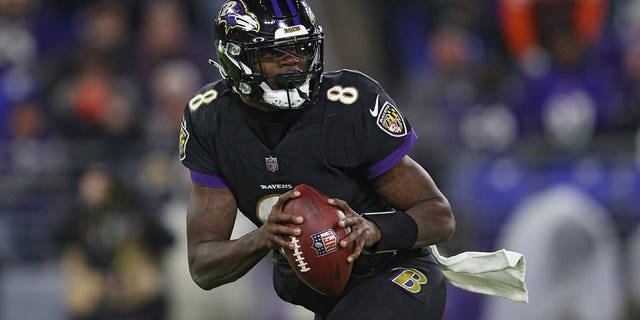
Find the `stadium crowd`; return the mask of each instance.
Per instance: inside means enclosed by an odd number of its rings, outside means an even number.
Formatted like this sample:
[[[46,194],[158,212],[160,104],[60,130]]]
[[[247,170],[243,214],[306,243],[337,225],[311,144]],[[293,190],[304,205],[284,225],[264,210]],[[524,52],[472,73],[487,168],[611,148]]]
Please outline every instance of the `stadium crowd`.
[[[435,0],[431,1],[335,0],[310,0],[327,35],[325,69],[354,68],[379,79],[417,130],[419,138],[411,154],[440,182],[456,213],[457,233],[441,250],[451,255],[463,251],[490,251],[505,248],[526,254],[530,305],[515,304],[449,287],[446,320],[544,319],[640,319],[640,19],[640,0]],[[189,177],[177,158],[178,131],[184,105],[200,87],[221,77],[206,61],[214,55],[212,25],[221,0],[50,0],[0,0],[0,303],[0,319],[312,319],[311,315],[277,300],[271,288],[268,260],[244,280],[206,293],[188,279],[184,226]],[[247,222],[238,221],[238,235]]]

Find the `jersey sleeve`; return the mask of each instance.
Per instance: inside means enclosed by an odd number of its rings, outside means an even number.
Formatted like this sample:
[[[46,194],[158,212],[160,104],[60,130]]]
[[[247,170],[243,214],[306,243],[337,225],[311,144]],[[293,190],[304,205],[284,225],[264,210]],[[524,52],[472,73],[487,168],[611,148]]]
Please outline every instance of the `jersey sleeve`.
[[[351,105],[338,106],[335,108],[342,108],[332,125],[333,129],[329,130],[335,152],[330,152],[329,157],[331,162],[339,163],[347,167],[355,166],[370,179],[377,177],[388,170],[400,161],[412,149],[417,137],[409,122],[400,111],[395,102],[377,82],[363,74],[353,73],[339,80],[341,88],[354,88],[358,99]]]
[[[214,139],[215,129],[215,123],[211,123],[215,118],[210,116],[210,111],[203,109],[214,107],[210,105],[198,105],[194,107],[193,100],[184,107],[183,118],[180,128],[179,141],[179,154],[181,163],[190,170],[191,180],[195,183],[205,186],[215,188],[228,187],[216,161]]]

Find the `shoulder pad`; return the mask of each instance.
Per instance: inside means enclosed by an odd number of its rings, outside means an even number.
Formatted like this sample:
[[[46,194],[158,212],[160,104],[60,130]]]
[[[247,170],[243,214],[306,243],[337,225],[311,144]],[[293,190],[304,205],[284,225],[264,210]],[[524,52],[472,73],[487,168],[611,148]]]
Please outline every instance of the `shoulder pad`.
[[[339,107],[350,107],[350,109],[365,109],[371,107],[376,103],[377,97],[381,97],[383,101],[391,101],[391,99],[377,81],[361,72],[353,70],[344,69],[338,71],[325,73],[322,84],[321,94],[332,106]]]
[[[222,96],[227,94],[230,90],[225,81],[220,79],[219,81],[207,84],[203,87],[188,101],[187,106],[191,112],[195,112],[203,106],[207,105],[214,104],[216,100]]]
[[[340,70],[331,72],[324,73],[324,78],[332,85],[338,83],[345,85],[354,85],[359,87],[363,89],[366,88],[370,88],[371,91],[377,91],[382,88],[380,84],[376,80],[365,74],[357,70],[345,69]]]

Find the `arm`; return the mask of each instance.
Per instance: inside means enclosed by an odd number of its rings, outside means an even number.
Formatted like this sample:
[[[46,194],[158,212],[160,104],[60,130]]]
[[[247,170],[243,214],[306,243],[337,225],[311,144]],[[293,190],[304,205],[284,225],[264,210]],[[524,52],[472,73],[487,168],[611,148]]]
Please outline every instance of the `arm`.
[[[427,172],[417,163],[406,155],[399,163],[383,174],[372,181],[377,193],[394,208],[407,212],[415,221],[418,227],[418,235],[414,248],[430,245],[446,241],[451,238],[455,230],[455,220],[449,202],[437,187]]]
[[[377,193],[394,208],[405,211],[416,223],[418,231],[417,238],[412,248],[421,247],[446,241],[452,236],[455,229],[455,220],[449,202],[437,187],[431,177],[422,167],[406,155],[402,160],[386,172],[372,180],[372,184]],[[373,247],[381,238],[381,231],[375,223],[362,217],[351,209],[345,201],[337,199],[329,199],[329,203],[342,209],[347,218],[340,222],[340,226],[350,226],[352,230],[351,234],[340,243],[345,248],[351,241],[356,243],[354,253],[348,258],[349,262],[358,258],[364,248]]]
[[[282,209],[286,200],[299,196],[299,193],[288,192],[280,196],[267,221],[264,225],[238,239],[230,240],[237,212],[236,200],[230,190],[226,188],[210,188],[193,183],[187,211],[187,224],[188,258],[190,272],[194,282],[204,289],[208,290],[236,280],[245,274],[256,264],[272,249],[291,245],[284,239],[290,235],[299,235],[301,229],[285,226],[286,223],[302,223],[302,218],[282,213]]]

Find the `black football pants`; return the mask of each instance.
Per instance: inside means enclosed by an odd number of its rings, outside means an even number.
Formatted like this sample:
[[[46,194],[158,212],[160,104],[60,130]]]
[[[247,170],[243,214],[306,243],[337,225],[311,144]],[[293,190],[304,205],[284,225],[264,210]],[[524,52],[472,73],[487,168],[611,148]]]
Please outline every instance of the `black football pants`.
[[[316,320],[408,320],[419,319],[424,320],[441,319],[444,311],[446,296],[445,281],[439,267],[431,254],[427,250],[418,254],[414,252],[395,256],[382,266],[365,273],[352,273],[348,283],[342,295],[336,298],[327,297],[314,291],[299,280],[284,258],[278,256],[274,261],[274,287],[279,296],[284,300],[291,303],[300,305],[314,312]]]

